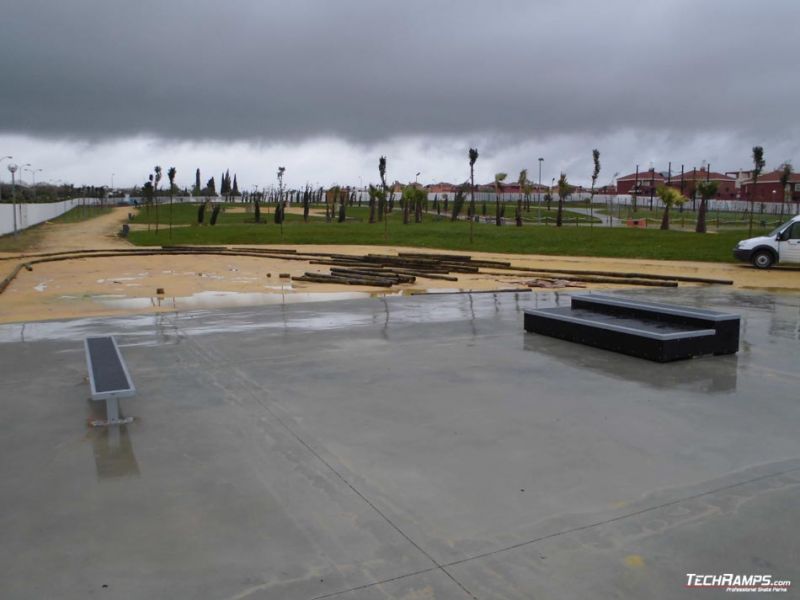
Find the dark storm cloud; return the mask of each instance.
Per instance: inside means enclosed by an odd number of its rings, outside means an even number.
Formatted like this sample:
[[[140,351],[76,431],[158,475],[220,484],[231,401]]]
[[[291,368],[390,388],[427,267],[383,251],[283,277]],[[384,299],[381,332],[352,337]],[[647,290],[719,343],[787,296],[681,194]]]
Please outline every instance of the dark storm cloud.
[[[179,139],[291,139],[330,134],[361,143],[397,134],[454,135],[485,133],[524,137],[580,133],[597,136],[624,129],[666,130],[684,135],[701,131],[756,132],[781,137],[796,129],[797,79],[797,1],[675,0],[650,1],[412,0],[234,0],[227,2],[200,0],[24,0],[3,6],[0,39],[0,131],[47,136],[102,138],[147,134]]]

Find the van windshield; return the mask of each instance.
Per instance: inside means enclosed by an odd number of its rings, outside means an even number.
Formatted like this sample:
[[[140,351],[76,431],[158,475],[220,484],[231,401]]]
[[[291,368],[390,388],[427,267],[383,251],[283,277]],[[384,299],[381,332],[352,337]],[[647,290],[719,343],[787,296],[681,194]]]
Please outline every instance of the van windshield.
[[[773,237],[779,235],[777,234],[792,223],[792,219],[782,224],[769,233],[768,233],[766,237]]]

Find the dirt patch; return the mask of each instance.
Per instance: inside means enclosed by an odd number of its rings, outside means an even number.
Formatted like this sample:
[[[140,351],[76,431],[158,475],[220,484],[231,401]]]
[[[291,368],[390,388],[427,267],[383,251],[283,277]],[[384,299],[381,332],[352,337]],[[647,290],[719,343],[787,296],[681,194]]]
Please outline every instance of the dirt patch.
[[[268,257],[264,258],[210,255],[124,256],[110,258],[87,258],[35,265],[32,272],[23,270],[0,298],[0,323],[133,313],[188,310],[197,307],[252,305],[377,294],[404,294],[467,290],[484,291],[522,287],[534,274],[460,274],[457,281],[441,281],[419,277],[415,283],[397,286],[391,289],[292,281],[279,275],[299,276],[306,272],[329,273],[328,266]],[[716,263],[528,255],[510,255],[474,252],[469,254],[476,259],[510,261],[515,267],[597,271],[631,272],[671,276],[677,275],[732,280],[735,288],[793,292],[800,292],[800,270],[780,269],[760,271],[746,265]],[[77,223],[44,225],[42,233],[31,252],[56,252],[66,250],[132,248],[131,244],[116,235],[131,209],[122,207],[100,217]],[[280,246],[300,251],[360,255],[371,253],[424,252],[418,248],[319,245]],[[3,277],[19,261],[7,260],[0,262]],[[590,289],[613,289],[621,286],[605,284],[586,284]],[[467,254],[438,250],[429,250],[437,254]],[[165,294],[156,294],[157,288],[162,288]]]
[[[174,256],[125,256],[110,258],[88,258],[35,265],[32,272],[23,271],[0,298],[0,321],[7,322],[133,313],[189,310],[193,308],[263,304],[305,301],[315,294],[321,299],[367,294],[407,294],[465,290],[484,291],[522,287],[533,275],[459,274],[456,282],[419,278],[415,283],[396,286],[389,290],[364,286],[335,285],[293,281],[278,275],[299,276],[308,271],[328,273],[328,266],[268,257],[264,258],[208,255],[178,255]],[[784,270],[759,271],[746,266],[725,264],[540,256],[522,256],[487,253],[471,253],[475,259],[508,260],[515,266],[525,268],[610,271],[691,276],[734,280],[734,287],[746,289],[770,289],[774,291],[800,291],[800,271]],[[315,246],[297,246],[300,252],[332,252],[344,254],[390,253],[420,249],[356,246]],[[589,289],[613,289],[621,286],[586,284]],[[13,261],[0,262],[10,269]],[[156,294],[160,287],[165,294]]]
[[[86,248],[112,248],[131,247],[130,243],[117,235],[123,225],[128,219],[128,213],[135,209],[128,207],[115,207],[111,212],[83,221],[72,223],[65,223],[45,222],[37,228],[38,236],[32,245],[27,249],[25,253],[38,253],[71,250],[78,250]],[[2,253],[0,256],[13,255],[17,253]]]

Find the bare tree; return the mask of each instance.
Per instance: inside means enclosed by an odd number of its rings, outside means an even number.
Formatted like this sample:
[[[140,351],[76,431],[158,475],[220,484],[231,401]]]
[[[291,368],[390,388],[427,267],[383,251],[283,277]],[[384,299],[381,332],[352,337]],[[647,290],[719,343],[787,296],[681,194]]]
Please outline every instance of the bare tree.
[[[279,166],[277,176],[279,185],[278,190],[278,195],[276,207],[276,216],[280,225],[281,240],[283,237],[284,208],[283,197],[283,178],[286,170],[284,166]]]
[[[155,214],[156,218],[155,229],[155,233],[158,234],[159,228],[159,213],[157,193],[159,183],[162,177],[162,169],[159,165],[154,168],[155,174],[153,184],[153,195],[155,202]]]
[[[564,203],[571,191],[571,187],[567,180],[566,173],[561,172],[558,182],[558,191],[559,195],[558,204],[556,224],[557,227],[561,227],[563,222],[563,213]]]
[[[753,223],[755,203],[755,195],[758,178],[764,168],[765,164],[763,147],[759,146],[754,146],[752,150],[753,163],[754,167],[752,173],[752,179],[750,195],[750,208],[749,231],[749,235],[752,236]]]
[[[783,166],[781,172],[780,181],[783,192],[783,200],[781,206],[781,217],[783,217],[785,204],[791,201],[792,194],[791,196],[790,180],[792,173],[792,165],[787,161]]]
[[[386,180],[387,160],[385,156],[381,156],[379,159],[379,174],[381,181],[381,194],[379,197],[379,220],[383,218],[384,224],[384,241],[388,240],[388,187]]]
[[[475,187],[474,182],[474,166],[479,156],[478,150],[475,148],[470,148],[469,151],[470,177],[470,190],[471,196],[469,216],[470,218],[470,243],[473,243],[473,232],[475,212],[475,202],[474,191]]]
[[[173,200],[175,185],[175,179],[177,172],[175,167],[170,167],[168,170],[168,177],[170,184],[170,200],[169,223],[169,238],[171,239],[172,235],[173,215]]]
[[[495,218],[497,227],[502,225],[501,203],[502,183],[507,177],[507,173],[501,172],[496,174],[495,173],[494,182],[496,205],[496,211]]]
[[[590,228],[593,228],[593,200],[595,193],[596,182],[600,172],[601,167],[600,162],[600,153],[598,149],[593,149],[592,153],[594,166],[593,166],[591,190],[590,195]]]
[[[515,216],[516,226],[521,227],[522,225],[522,213],[523,193],[527,193],[527,187],[528,183],[527,178],[527,169],[523,169],[520,173],[518,178],[519,194]]]

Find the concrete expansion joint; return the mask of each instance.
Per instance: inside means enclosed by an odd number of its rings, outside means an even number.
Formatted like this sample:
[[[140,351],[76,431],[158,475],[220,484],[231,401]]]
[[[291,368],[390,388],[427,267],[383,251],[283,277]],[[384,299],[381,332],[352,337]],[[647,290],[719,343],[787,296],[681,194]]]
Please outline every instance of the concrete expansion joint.
[[[470,590],[432,556],[426,551],[381,510],[352,483],[345,477],[308,442],[267,405],[263,401],[263,395],[267,392],[248,378],[237,368],[233,367],[227,372],[230,376],[234,377],[241,383],[259,405],[286,431],[332,473],[359,498],[365,503],[383,520],[434,565],[431,569],[417,572],[416,574],[438,570],[442,572],[471,598],[479,600]],[[205,348],[184,333],[176,323],[175,332],[194,348],[199,358],[214,363],[218,362],[213,352]],[[321,598],[330,597],[347,592],[343,591],[319,597]],[[414,574],[404,574],[396,578],[401,579]],[[372,583],[365,587],[371,587],[382,583]]]

